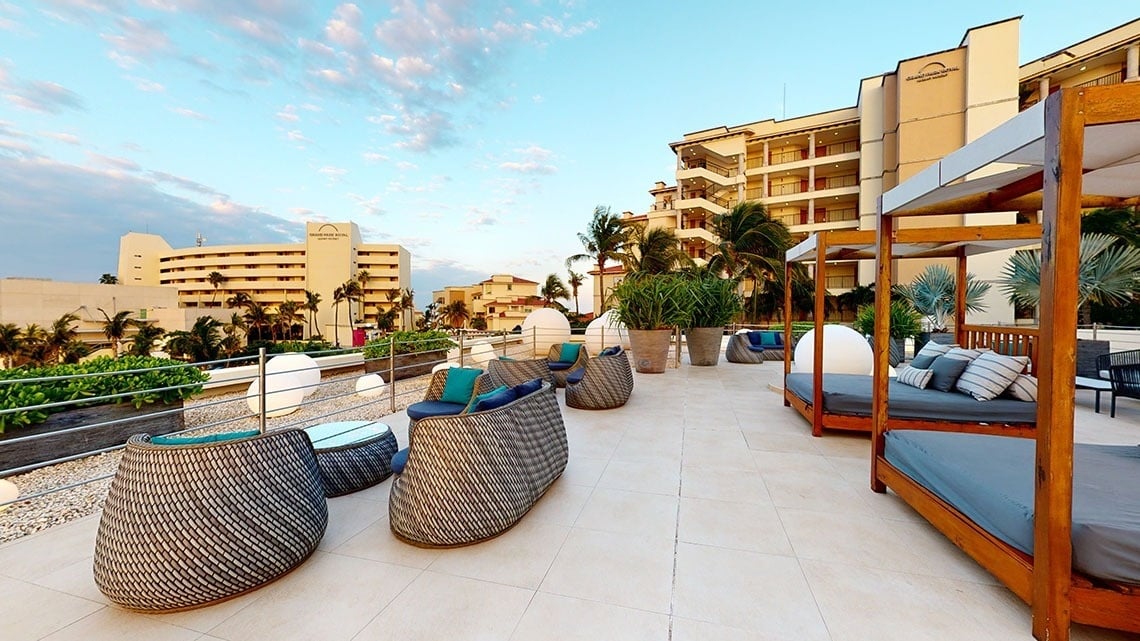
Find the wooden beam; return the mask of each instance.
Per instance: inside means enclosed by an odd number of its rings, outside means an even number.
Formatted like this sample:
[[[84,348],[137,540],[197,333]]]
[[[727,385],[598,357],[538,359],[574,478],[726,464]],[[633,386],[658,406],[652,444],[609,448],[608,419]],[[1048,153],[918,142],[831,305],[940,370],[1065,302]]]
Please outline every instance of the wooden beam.
[[[874,361],[872,388],[872,432],[871,463],[871,490],[880,493],[886,492],[886,486],[878,477],[878,461],[885,451],[885,434],[888,418],[888,388],[890,309],[892,243],[895,223],[893,218],[882,216],[882,196],[878,200],[878,216],[875,298],[875,324],[873,357]]]
[[[1077,318],[1077,277],[1079,265],[1078,239],[1080,228],[1085,103],[1083,91],[1067,88],[1047,97],[1045,107],[1045,167],[1041,278],[1038,416],[1038,433],[1036,449],[1033,591],[1032,604],[1034,637],[1042,641],[1068,641],[1071,618],[1072,546],[1071,537],[1074,398],[1071,390],[1075,374],[1074,354]]]
[[[791,370],[791,361],[793,353],[792,346],[792,323],[791,319],[792,305],[792,269],[790,264],[785,262],[784,314],[784,386],[787,391],[787,377]],[[786,394],[785,395],[785,406],[789,405]]]
[[[956,263],[955,314],[955,328],[956,340],[959,345],[966,346],[966,317],[967,261],[964,247],[957,250]]]
[[[894,243],[901,244],[941,243],[987,241],[1024,240],[1029,241],[1040,240],[1042,225],[1034,223],[1025,224],[978,226],[920,228],[899,229],[895,232]]]
[[[1135,121],[1140,121],[1140,85],[1133,83],[1123,83],[1109,86],[1083,88],[1078,91],[1084,98],[1085,112],[1083,116],[1083,122],[1088,125],[1116,123]]]
[[[812,431],[813,436],[819,437],[823,436],[823,370],[824,324],[826,286],[826,271],[827,265],[826,258],[829,240],[829,232],[820,232],[817,237],[817,247],[815,275],[815,294],[813,315],[814,325],[813,366],[813,408]]]

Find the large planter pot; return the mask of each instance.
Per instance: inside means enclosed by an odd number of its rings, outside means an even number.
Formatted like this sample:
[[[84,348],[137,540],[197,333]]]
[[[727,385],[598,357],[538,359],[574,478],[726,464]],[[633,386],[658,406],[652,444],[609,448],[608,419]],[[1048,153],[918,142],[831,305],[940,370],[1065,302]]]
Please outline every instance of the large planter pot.
[[[897,367],[905,358],[905,339],[892,337],[889,340],[889,348],[888,361],[890,366]],[[874,348],[874,336],[867,336],[868,343]]]
[[[130,436],[141,433],[159,435],[181,430],[184,426],[182,401],[167,405],[161,403],[145,405],[137,410],[129,403],[79,408],[50,415],[44,423],[29,427],[9,429],[0,436],[0,471],[34,464],[125,444]],[[104,423],[112,424],[58,434],[62,430]],[[10,442],[29,436],[36,436],[39,438]],[[117,423],[125,419],[136,419]]]
[[[921,332],[915,337],[914,352],[916,354],[920,351],[925,344],[929,342],[934,342],[938,344],[952,344],[955,339],[955,335],[950,332]]]
[[[635,368],[638,373],[663,373],[666,367],[672,330],[666,329],[659,330],[628,330]]]
[[[698,366],[716,366],[720,357],[723,332],[723,327],[696,327],[685,330],[687,346],[691,365]]]
[[[447,360],[447,350],[437,350],[433,351],[401,354],[395,355],[395,363],[391,363],[391,357],[383,357],[365,361],[365,372],[370,373],[378,373],[385,382],[390,384],[394,367],[394,379],[399,380],[429,374],[434,366]]]

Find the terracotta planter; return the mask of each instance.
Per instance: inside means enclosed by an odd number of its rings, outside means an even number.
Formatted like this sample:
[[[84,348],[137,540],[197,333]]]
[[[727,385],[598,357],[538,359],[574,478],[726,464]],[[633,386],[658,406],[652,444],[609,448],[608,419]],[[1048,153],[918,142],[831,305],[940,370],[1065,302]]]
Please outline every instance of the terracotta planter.
[[[395,380],[410,378],[430,373],[434,366],[447,360],[447,350],[435,350],[435,351],[401,354],[395,356],[394,370]],[[365,371],[369,373],[378,373],[386,383],[392,383],[390,379],[393,366],[390,362],[390,357],[383,357],[365,361]]]
[[[667,364],[670,341],[673,331],[669,329],[653,330],[632,330],[628,330],[635,368],[638,373],[664,373]]]
[[[724,331],[722,327],[699,327],[685,329],[687,348],[691,365],[698,366],[717,366],[720,356],[722,339]]]
[[[11,469],[124,444],[131,435],[142,433],[160,435],[184,429],[182,401],[168,405],[160,403],[145,405],[139,409],[128,403],[79,408],[50,415],[44,423],[24,428],[10,428],[0,436],[0,470]],[[137,419],[129,421],[58,434],[52,433],[66,429],[128,419]],[[10,440],[33,435],[39,438],[14,442]],[[161,412],[171,413],[149,416]]]

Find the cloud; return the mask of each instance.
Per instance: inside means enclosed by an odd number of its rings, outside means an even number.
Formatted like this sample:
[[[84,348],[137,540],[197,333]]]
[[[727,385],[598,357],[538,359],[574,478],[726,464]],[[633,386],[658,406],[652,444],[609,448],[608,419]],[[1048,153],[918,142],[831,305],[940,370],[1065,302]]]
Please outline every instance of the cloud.
[[[457,261],[446,259],[415,258],[415,268],[412,273],[412,286],[415,291],[416,304],[419,309],[431,301],[432,291],[442,290],[446,286],[461,285],[469,285],[481,282],[489,277],[490,273],[473,269]],[[416,246],[407,242],[408,239],[399,239],[400,244],[409,247]]]
[[[0,58],[0,94],[9,102],[23,109],[48,113],[60,113],[65,109],[86,110],[82,98],[76,93],[54,82],[42,81],[21,82],[15,78],[10,65]]]
[[[296,112],[296,107],[291,104],[286,104],[275,116],[280,120],[288,122],[297,122],[300,120],[300,116]]]
[[[100,37],[111,46],[112,50],[108,55],[118,64],[126,69],[136,66],[140,60],[151,61],[160,56],[169,55],[176,51],[174,45],[158,23],[121,15],[115,22],[118,32],[110,34],[101,34]]]
[[[330,183],[336,183],[341,181],[345,175],[349,173],[347,169],[330,165],[328,166],[324,166],[317,170],[318,173],[328,178]]]
[[[171,112],[184,117],[204,122],[210,120],[209,117],[201,113],[187,108],[178,107],[169,109]]]
[[[135,83],[136,88],[143,92],[154,93],[160,93],[165,92],[165,86],[160,83],[148,79],[137,77],[128,77],[129,80]]]
[[[325,38],[332,43],[348,50],[360,50],[366,47],[366,43],[361,28],[363,21],[363,13],[355,4],[347,3],[338,6],[334,10],[332,16],[326,24],[324,31]]]
[[[379,195],[368,198],[357,194],[349,193],[348,197],[354,201],[365,215],[374,216],[380,216],[384,215],[388,212],[380,206],[381,198]]]
[[[148,176],[152,178],[156,183],[165,183],[179,188],[185,191],[215,198],[229,198],[214,189],[205,185],[186,178],[160,171],[148,171]]]
[[[42,136],[49,138],[71,145],[81,145],[81,140],[77,135],[63,132],[44,132]]]
[[[499,164],[500,168],[517,173],[528,174],[538,174],[549,175],[557,172],[557,167],[548,162],[553,155],[551,151],[535,145],[532,145],[524,149],[516,149],[515,152],[521,155],[521,160],[506,161]]]
[[[492,213],[487,211],[482,208],[475,206],[468,207],[468,214],[466,219],[466,223],[469,227],[476,228],[490,227],[498,224],[499,220]]]
[[[92,152],[88,152],[88,156],[92,164],[98,167],[103,167],[109,170],[119,172],[137,172],[142,169],[137,163],[129,159],[116,157],[111,157]]]
[[[404,110],[398,119],[388,122],[384,127],[387,132],[400,138],[396,145],[399,148],[412,151],[423,152],[449,147],[458,143],[458,139],[455,135],[454,128],[449,115],[438,111],[419,113]]]
[[[385,162],[389,160],[389,156],[375,152],[365,152],[361,155],[366,162],[373,163]]]

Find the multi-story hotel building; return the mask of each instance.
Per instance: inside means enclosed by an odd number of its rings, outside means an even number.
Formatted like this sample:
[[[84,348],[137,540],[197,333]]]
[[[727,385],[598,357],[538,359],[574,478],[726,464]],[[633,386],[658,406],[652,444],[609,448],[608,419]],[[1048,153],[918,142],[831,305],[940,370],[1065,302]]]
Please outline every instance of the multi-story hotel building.
[[[522,324],[526,317],[533,311],[543,307],[544,301],[538,297],[538,283],[507,274],[495,274],[488,279],[469,286],[449,286],[433,292],[433,300],[442,305],[449,305],[457,301],[464,302],[471,318],[482,318],[486,320],[488,331],[509,331]]]
[[[781,120],[768,119],[735,126],[721,126],[692,132],[669,144],[677,159],[674,185],[658,182],[650,191],[654,202],[645,214],[626,216],[625,221],[674,229],[685,252],[700,264],[709,258],[720,240],[709,230],[712,216],[726,212],[740,201],[759,201],[799,239],[819,230],[876,228],[876,201],[881,194],[956,149],[972,141],[1060,87],[1099,85],[1140,80],[1140,20],[1135,20],[1024,64],[1018,64],[1020,17],[969,29],[957,47],[899,61],[895,70],[859,80],[855,106]],[[826,286],[833,295],[874,280],[871,261],[830,266]],[[938,216],[904,221],[909,225],[936,226],[1017,222],[1019,212],[1004,214]],[[995,286],[987,299],[989,311],[977,318],[990,322],[1013,322],[1013,311]],[[985,278],[996,278],[1009,253],[998,252],[971,258],[970,269]],[[907,282],[926,266],[919,261],[903,261],[896,264],[896,282]],[[1020,217],[1036,219],[1036,212],[1021,212]]]
[[[306,223],[304,243],[204,246],[174,249],[160,236],[132,232],[121,237],[118,270],[118,280],[122,285],[161,286],[177,288],[179,306],[187,308],[218,308],[236,292],[245,292],[262,305],[273,306],[286,301],[306,302],[306,290],[321,295],[315,330],[332,340],[334,321],[339,325],[340,342],[351,344],[350,328],[375,323],[380,315],[399,301],[389,293],[410,288],[410,253],[400,245],[363,243],[357,225],[351,222],[338,223]],[[363,300],[352,304],[343,303],[334,311],[333,299],[335,290],[350,279],[362,282]],[[405,310],[397,325],[410,328],[412,310]],[[212,272],[221,273],[225,280],[216,287],[208,279]]]

